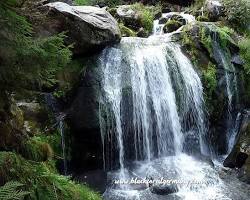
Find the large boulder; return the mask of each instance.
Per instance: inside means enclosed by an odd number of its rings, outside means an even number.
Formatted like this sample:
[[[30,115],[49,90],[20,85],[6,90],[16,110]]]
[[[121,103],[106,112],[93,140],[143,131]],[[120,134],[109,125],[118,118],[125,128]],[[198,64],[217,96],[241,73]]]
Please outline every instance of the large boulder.
[[[104,9],[96,7],[90,6],[71,6],[65,3],[61,2],[54,2],[42,6],[41,11],[46,15],[45,19],[41,23],[36,26],[36,30],[40,36],[47,36],[51,35],[65,31],[68,37],[66,39],[67,44],[74,44],[73,52],[76,54],[86,54],[95,52],[109,45],[119,42],[121,37],[120,31],[117,23],[115,19]]]
[[[250,184],[250,111],[245,111],[243,115],[243,117],[238,137],[236,143],[233,148],[231,152],[225,160],[223,164],[225,167],[234,168],[240,168],[239,179]]]
[[[150,191],[154,194],[161,195],[167,195],[178,192],[178,188],[176,184],[156,184],[158,185],[154,185],[150,187]]]

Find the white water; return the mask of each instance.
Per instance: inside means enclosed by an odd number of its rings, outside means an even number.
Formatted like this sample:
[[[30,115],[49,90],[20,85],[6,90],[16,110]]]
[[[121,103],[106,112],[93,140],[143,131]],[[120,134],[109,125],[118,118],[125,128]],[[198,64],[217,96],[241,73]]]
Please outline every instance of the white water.
[[[136,200],[181,199],[192,200],[233,199],[231,193],[219,176],[218,172],[208,162],[195,159],[193,155],[209,155],[206,137],[207,132],[203,101],[203,88],[199,77],[190,61],[182,52],[179,45],[171,41],[171,34],[156,36],[159,29],[162,34],[162,28],[156,20],[154,28],[154,35],[147,39],[137,38],[123,38],[120,44],[115,47],[105,49],[100,57],[100,66],[102,70],[102,84],[103,92],[101,96],[102,103],[101,108],[100,123],[102,134],[104,162],[111,183],[104,194],[104,199],[111,200]],[[114,180],[123,180],[128,181],[132,178],[160,180],[160,179],[185,181],[185,184],[177,184],[178,192],[171,195],[158,195],[151,193],[147,184],[132,185],[127,182],[123,184],[114,184]],[[228,98],[230,98],[230,88],[228,88]],[[193,21],[193,17],[187,20]]]
[[[225,76],[226,90],[228,100],[227,107],[227,147],[227,151],[229,154],[232,149],[232,145],[236,142],[233,140],[235,140],[238,129],[237,121],[239,121],[239,113],[236,119],[232,117],[233,107],[233,96],[237,97],[236,98],[236,104],[238,101],[238,89],[237,76],[235,71],[235,67],[233,65],[227,57],[227,55],[218,44],[216,40],[214,42],[215,47],[217,47],[217,50],[218,56],[221,60],[221,64],[224,69]]]
[[[64,131],[64,120],[65,114],[61,114],[57,117],[58,123],[58,127],[61,137],[62,154],[63,158],[63,169],[64,175],[67,175],[68,169],[66,154],[65,138]]]

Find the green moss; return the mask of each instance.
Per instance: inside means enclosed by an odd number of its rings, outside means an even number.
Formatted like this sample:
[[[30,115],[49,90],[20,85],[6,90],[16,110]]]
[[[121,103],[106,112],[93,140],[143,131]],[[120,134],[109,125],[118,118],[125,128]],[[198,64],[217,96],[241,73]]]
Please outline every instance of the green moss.
[[[232,27],[241,32],[245,32],[245,31],[249,25],[250,17],[250,4],[249,0],[236,0],[238,1],[232,0],[223,0],[224,8],[225,18]]]
[[[205,83],[204,85],[207,91],[207,95],[208,95],[210,99],[217,86],[217,82],[216,67],[214,64],[210,63],[209,63],[206,69],[203,70],[204,83]]]
[[[199,16],[195,19],[198,21],[204,22],[208,22],[209,21],[208,17],[204,16]]]
[[[245,73],[249,75],[250,73],[250,36],[247,36],[243,38],[239,41],[240,54],[242,58],[243,58],[245,63],[244,64],[244,69]]]
[[[236,43],[232,40],[231,35],[233,34],[233,30],[230,28],[226,26],[225,26],[221,28],[219,27],[217,27],[217,31],[219,35],[219,39],[221,47],[225,49],[229,47],[227,46],[231,43]]]
[[[208,51],[211,57],[212,53],[212,40],[211,36],[205,27],[199,27],[201,28],[199,32],[200,36],[200,40],[201,42]]]
[[[45,161],[53,158],[53,151],[51,147],[48,143],[40,141],[37,137],[34,137],[24,142],[23,146],[21,151],[23,156],[27,159],[35,161]]]
[[[243,59],[244,63],[244,73],[242,75],[242,80],[244,80],[244,90],[245,88],[244,96],[245,102],[249,107],[250,103],[250,75],[249,77],[250,73],[250,36],[248,35],[247,35],[239,41],[240,54],[242,59]]]
[[[136,32],[131,29],[127,27],[122,23],[119,23],[119,27],[122,35],[124,37],[135,37],[136,36]]]
[[[93,1],[94,0],[74,0],[74,2],[75,4],[80,6],[83,5],[92,5]]]
[[[65,98],[69,91],[70,92],[76,84],[78,84],[80,77],[80,75],[86,68],[83,63],[84,63],[83,59],[74,59],[76,60],[72,60],[68,65],[57,72],[55,77],[58,84],[58,86],[56,90],[53,93],[54,96],[61,99]]]
[[[182,26],[182,23],[178,21],[173,19],[174,20],[167,20],[169,21],[165,24],[163,30],[164,28],[164,32],[171,32],[175,31]]]
[[[13,153],[7,152],[0,152],[0,173],[1,181],[6,182],[10,180],[17,181],[24,184],[24,190],[31,193],[25,199],[32,200],[51,200],[55,199],[62,200],[100,200],[101,198],[98,194],[90,190],[87,186],[75,183],[68,178],[64,176],[57,174],[53,164],[54,163],[46,162],[39,163],[25,160],[20,156]]]

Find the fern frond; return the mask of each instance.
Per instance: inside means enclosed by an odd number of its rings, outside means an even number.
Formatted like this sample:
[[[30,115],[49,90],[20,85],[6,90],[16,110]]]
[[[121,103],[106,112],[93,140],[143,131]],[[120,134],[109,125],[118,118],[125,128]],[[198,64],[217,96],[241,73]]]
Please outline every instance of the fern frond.
[[[7,182],[4,186],[0,187],[0,200],[20,200],[24,199],[25,196],[29,194],[29,192],[23,191],[21,189],[17,189],[22,186],[24,185],[20,183],[15,181],[9,181],[11,182]]]

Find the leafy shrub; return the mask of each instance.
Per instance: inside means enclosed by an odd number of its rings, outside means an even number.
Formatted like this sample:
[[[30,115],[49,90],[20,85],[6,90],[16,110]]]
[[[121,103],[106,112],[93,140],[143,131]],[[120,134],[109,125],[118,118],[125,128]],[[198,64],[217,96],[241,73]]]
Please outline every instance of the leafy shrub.
[[[146,29],[146,31],[151,32],[152,32],[153,27],[154,15],[154,9],[153,11],[152,7],[148,7],[143,5],[144,4],[138,3],[136,3],[132,5],[132,9],[138,12],[139,12],[139,16],[142,27]]]
[[[71,55],[70,46],[65,46],[64,44],[65,34],[61,34],[46,38],[40,38],[36,39],[32,37],[32,26],[25,18],[17,14],[11,6],[11,4],[0,2],[0,44],[1,42],[0,51],[0,86],[7,88],[20,87],[25,86],[32,87],[33,83],[47,84],[50,85],[55,83],[54,77],[56,72],[70,61]],[[6,1],[10,3],[10,0]]]
[[[213,92],[215,91],[217,84],[217,80],[216,69],[215,65],[214,65],[211,63],[209,63],[207,69],[203,70],[203,74],[205,85],[206,88],[208,92],[207,92],[209,97],[211,97]]]
[[[238,30],[247,28],[250,22],[250,4],[249,0],[236,0],[238,1],[232,0],[223,0],[223,1],[225,8],[225,16],[227,21],[231,24]]]
[[[52,158],[53,156],[53,151],[51,147],[48,143],[40,141],[39,142],[39,137],[37,140],[37,137],[34,137],[26,141],[25,142],[22,148],[22,155],[27,159],[35,161],[45,161]],[[60,140],[59,143],[60,145]]]
[[[120,5],[122,4],[122,0],[74,0],[75,4],[78,5],[93,5],[102,4],[106,6],[113,7],[118,6],[116,5]]]
[[[13,153],[7,152],[0,152],[0,174],[1,180],[7,181],[12,180],[18,181],[24,183],[23,189],[29,191],[29,195],[25,198],[29,200],[55,200],[100,200],[101,198],[98,194],[90,190],[87,186],[76,183],[72,181],[67,177],[58,175],[52,162],[43,162],[39,163],[25,160],[20,156]]]

